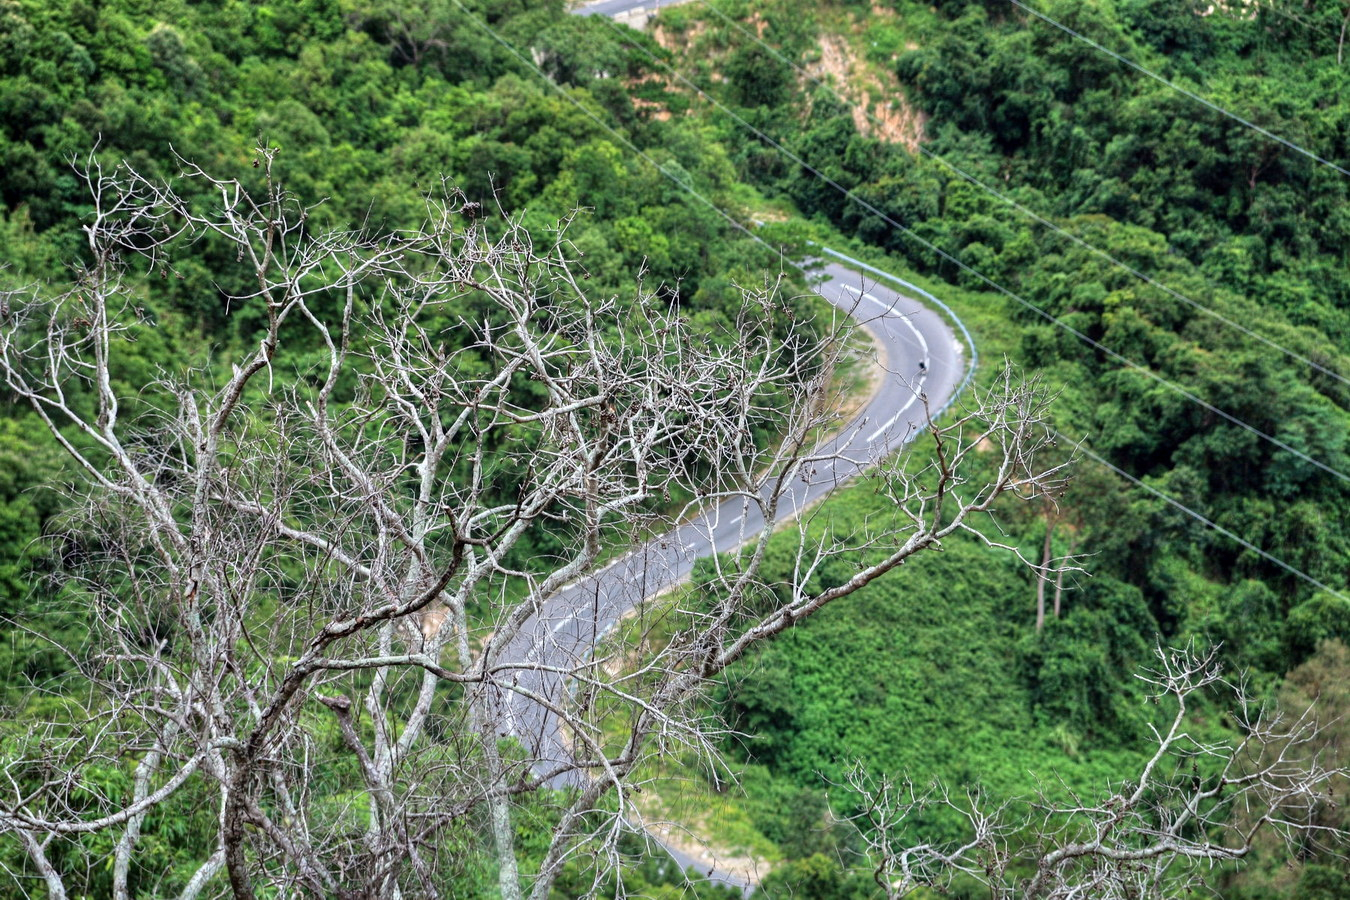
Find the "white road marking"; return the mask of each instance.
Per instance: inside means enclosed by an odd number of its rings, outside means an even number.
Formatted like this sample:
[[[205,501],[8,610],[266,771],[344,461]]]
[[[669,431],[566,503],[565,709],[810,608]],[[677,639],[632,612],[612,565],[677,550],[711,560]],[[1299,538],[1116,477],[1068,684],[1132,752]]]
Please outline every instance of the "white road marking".
[[[905,413],[918,397],[917,391],[904,405],[901,409],[867,438],[867,443],[872,443],[883,433],[889,430],[892,425]],[[920,385],[924,379],[920,378]]]
[[[910,315],[897,312],[894,304],[887,304],[871,294],[862,291],[849,285],[844,285],[845,289],[861,297],[872,301],[889,312],[896,313],[896,317],[905,323],[914,334],[919,342],[923,352],[923,357],[926,361],[929,354],[929,348],[925,338],[913,323]]]
[[[927,374],[921,374],[918,379],[917,386],[908,401],[889,419],[865,439],[868,444],[872,443],[881,435],[887,431],[913,404],[918,397],[927,377]],[[928,360],[929,350],[926,340],[907,315],[899,314],[896,316],[907,325],[915,335],[921,345],[924,360]],[[844,285],[845,289],[864,299],[870,300],[890,312],[895,312],[895,304],[887,304],[873,295],[862,291],[849,285]]]

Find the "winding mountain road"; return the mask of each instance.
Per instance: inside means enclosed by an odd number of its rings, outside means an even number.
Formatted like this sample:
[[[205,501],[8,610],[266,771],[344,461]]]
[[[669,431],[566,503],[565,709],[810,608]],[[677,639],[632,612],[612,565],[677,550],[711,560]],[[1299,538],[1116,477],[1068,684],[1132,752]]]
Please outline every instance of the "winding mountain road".
[[[573,12],[578,15],[602,15],[631,26],[640,28],[645,27],[647,20],[663,8],[689,2],[691,0],[596,0],[574,8]]]
[[[835,262],[820,269],[827,278],[817,290],[832,304],[857,320],[871,335],[884,378],[864,409],[823,448],[834,458],[797,478],[779,506],[780,521],[789,519],[879,459],[899,449],[926,425],[922,393],[935,413],[955,395],[969,371],[965,350],[945,320],[934,309]],[[687,579],[699,557],[732,550],[756,535],[765,524],[758,507],[730,501],[649,542],[553,595],[512,644],[504,648],[501,657],[564,670],[583,661],[606,630],[640,601]],[[499,721],[528,748],[540,772],[571,759],[558,719],[544,706],[518,693],[507,693]],[[536,695],[561,701],[568,687],[564,678],[549,672],[525,670],[518,683]],[[665,847],[682,867],[693,866],[713,879],[748,890],[748,879],[717,869],[714,861],[693,858],[669,846]]]
[[[863,325],[873,338],[877,360],[885,374],[866,407],[824,448],[834,461],[803,474],[779,505],[780,521],[791,518],[847,480],[916,436],[926,424],[923,394],[935,416],[955,398],[975,369],[975,348],[963,325],[964,346],[935,309],[859,273],[870,267],[823,247],[826,254],[849,264],[829,263],[821,269],[826,279],[817,289],[824,298]],[[698,558],[734,549],[757,534],[766,525],[758,507],[731,501],[708,511],[669,534],[649,542],[552,596],[503,655],[559,669],[582,662],[602,635],[639,602],[688,578]],[[545,771],[571,758],[556,717],[545,707],[513,692],[503,700],[503,724],[536,756],[536,771]],[[687,0],[596,0],[573,9],[578,15],[602,15],[642,29],[660,8]],[[715,859],[693,856],[663,841],[663,847],[682,869],[694,868],[714,881],[750,892],[755,882],[741,874],[719,868]],[[532,670],[521,675],[523,686],[543,697],[561,699],[567,688],[564,678]],[[934,305],[946,305],[915,288]]]

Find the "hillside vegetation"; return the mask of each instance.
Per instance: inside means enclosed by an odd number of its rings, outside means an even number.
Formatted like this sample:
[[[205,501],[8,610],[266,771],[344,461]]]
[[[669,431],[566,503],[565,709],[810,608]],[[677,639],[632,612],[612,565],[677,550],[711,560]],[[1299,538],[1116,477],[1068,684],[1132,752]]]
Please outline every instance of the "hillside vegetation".
[[[631,294],[639,278],[702,325],[725,328],[736,283],[759,284],[785,266],[687,189],[804,254],[804,238],[853,242],[856,253],[922,281],[967,318],[987,359],[1005,354],[1055,385],[1065,450],[1079,439],[1109,466],[1085,458],[1065,495],[1004,510],[993,524],[1030,559],[1079,555],[1084,572],[1042,586],[1047,620],[1037,628],[1035,577],[1010,557],[956,543],[792,631],[742,666],[712,700],[742,736],[724,747],[746,788],[736,819],[781,860],[761,889],[764,897],[877,897],[871,875],[857,868],[856,839],[826,811],[848,812],[849,796],[836,788],[851,762],[1011,798],[1048,783],[1088,792],[1126,776],[1146,749],[1153,715],[1133,674],[1158,640],[1222,642],[1224,660],[1285,706],[1341,708],[1350,671],[1350,516],[1350,176],[1252,129],[1255,125],[1340,166],[1350,159],[1350,80],[1341,42],[1343,9],[1281,0],[1255,5],[1165,0],[1041,0],[1044,14],[1215,105],[1209,107],[1003,0],[806,5],[789,0],[695,3],[665,11],[650,35],[566,15],[560,0],[459,3],[449,0],[0,0],[0,282],[67,281],[86,253],[79,226],[92,207],[78,170],[126,159],[144,174],[172,178],[181,159],[250,182],[259,145],[274,149],[286,186],[317,208],[313,226],[396,228],[419,221],[425,196],[447,179],[490,216],[517,215],[541,231],[581,207],[568,233],[597,294]],[[76,477],[34,417],[0,387],[0,655],[10,738],[53,704],[68,663],[59,646],[80,646],[83,614],[53,575],[80,547],[63,522],[63,485]],[[131,386],[255,341],[259,320],[224,303],[237,286],[223,244],[200,241],[156,271],[134,273],[148,315],[120,380]],[[1231,900],[1330,900],[1343,894],[1344,864],[1312,854],[1288,864],[1271,853],[1212,877]],[[135,883],[142,895],[167,895],[189,878],[211,813],[206,799],[180,816],[149,820]],[[495,879],[481,834],[456,835],[454,896],[491,896]],[[108,848],[92,838],[68,841],[61,859],[90,897],[109,894]],[[5,843],[3,896],[24,896],[35,886],[18,845]],[[861,524],[879,498],[856,489],[831,501],[826,515]],[[626,885],[674,897],[674,874],[649,858]],[[522,848],[542,854],[542,818],[525,809],[515,823]],[[1236,727],[1220,707],[1199,709],[1194,727],[1220,736]],[[128,769],[111,765],[99,775],[110,790],[126,787]],[[921,835],[952,837],[960,823],[934,817]],[[560,898],[589,887],[581,878],[559,884]],[[286,366],[313,365],[299,349]]]
[[[782,260],[742,234],[713,206],[738,211],[756,201],[754,190],[739,185],[725,151],[691,119],[649,124],[637,120],[625,87],[641,68],[603,23],[568,17],[559,2],[486,3],[462,10],[453,3],[225,2],[5,2],[0,3],[0,286],[53,292],[79,279],[90,253],[82,230],[94,207],[85,174],[111,173],[122,161],[148,179],[173,180],[187,203],[209,210],[218,200],[202,179],[175,179],[188,163],[262,194],[274,175],[307,211],[307,233],[355,229],[374,234],[422,225],[429,199],[456,199],[457,212],[495,238],[509,216],[550,242],[563,219],[575,270],[596,298],[649,296],[675,307],[697,333],[739,338],[732,316],[739,283],[763,289],[778,279]],[[74,697],[100,703],[71,672],[89,648],[90,591],[65,572],[104,550],[69,514],[66,484],[80,479],[38,417],[0,387],[0,574],[5,714],[0,740],[6,762],[28,751],[40,721],[83,726]],[[195,367],[222,369],[256,344],[268,321],[259,305],[229,302],[253,289],[233,243],[208,236],[174,241],[154,262],[124,272],[137,319],[118,348],[112,375],[119,393],[163,401],[148,385]],[[128,886],[135,896],[177,896],[211,853],[215,815],[205,789],[186,792],[145,821]],[[434,850],[450,880],[446,894],[490,896],[497,881],[485,824],[442,836]],[[112,896],[114,869],[105,835],[60,840],[48,853],[74,895]],[[501,314],[473,291],[437,308],[438,348],[471,365],[475,331],[455,324]],[[77,808],[91,796],[124,797],[141,751],[129,746],[118,759],[92,760],[73,774]],[[296,326],[271,364],[280,382],[312,378],[324,352],[319,334]],[[0,846],[7,872],[0,895],[22,897],[43,889],[28,853],[10,836]],[[552,811],[525,804],[514,821],[522,856],[538,859],[547,845]],[[564,525],[517,546],[505,565],[526,570],[548,566],[568,537]],[[337,793],[328,818],[365,800],[340,788],[356,772],[335,765],[312,788]],[[788,269],[785,312],[804,323],[814,314],[797,270]],[[513,501],[524,473],[496,465],[490,490]],[[679,873],[651,868],[631,874],[629,885],[681,880]],[[71,401],[83,411],[94,407],[91,389],[71,383]],[[557,88],[534,68],[537,57],[557,81]],[[656,170],[653,161],[678,174],[678,184]],[[322,736],[341,747],[335,723]],[[517,428],[522,447],[539,437]]]
[[[663,13],[660,34],[670,51],[659,66],[674,89],[706,91],[696,113],[717,127],[742,177],[826,225],[948,284],[936,290],[970,318],[986,356],[1003,352],[1058,384],[1061,431],[1118,471],[1085,458],[1076,483],[1056,504],[1009,509],[999,523],[1029,558],[1077,553],[1089,575],[1046,587],[1047,623],[1037,631],[1035,578],[974,547],[953,548],[848,607],[831,610],[766,651],[727,692],[723,708],[748,737],[730,747],[747,764],[748,808],[798,862],[779,867],[764,890],[847,897],[874,889],[830,860],[849,859],[848,841],[828,826],[825,798],[852,760],[950,784],[978,784],[1000,796],[1025,795],[1047,779],[1090,790],[1125,776],[1147,742],[1150,717],[1133,674],[1156,640],[1222,642],[1224,659],[1270,692],[1291,672],[1285,703],[1306,704],[1321,691],[1307,673],[1336,666],[1350,632],[1347,428],[1350,424],[1346,174],[1253,130],[1254,124],[1334,163],[1350,158],[1339,13],[1276,3],[1232,9],[1201,3],[1040,3],[1035,7],[1057,22],[1245,120],[1241,123],[1003,0],[983,2],[840,4],[805,12],[795,3],[693,4]],[[1288,871],[1219,875],[1226,897],[1330,896],[1324,859]],[[923,124],[918,154],[877,117],[876,85],[889,77],[903,91],[890,103]],[[873,499],[855,491],[835,502],[836,515],[864,517]],[[1198,728],[1230,729],[1218,708],[1196,720]]]

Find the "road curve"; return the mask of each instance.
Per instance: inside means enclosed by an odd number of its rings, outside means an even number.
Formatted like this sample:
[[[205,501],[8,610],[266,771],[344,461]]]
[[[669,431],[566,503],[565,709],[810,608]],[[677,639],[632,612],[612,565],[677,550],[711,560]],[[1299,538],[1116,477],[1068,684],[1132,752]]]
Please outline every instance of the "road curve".
[[[817,289],[829,302],[857,320],[871,335],[885,376],[867,406],[825,448],[838,454],[832,463],[807,473],[780,502],[779,519],[789,518],[877,460],[899,449],[925,425],[923,394],[934,413],[946,407],[974,370],[974,358],[964,359],[964,346],[934,309],[858,273],[862,270],[878,271],[825,248],[825,253],[856,265],[851,269],[834,262],[823,267],[824,281]],[[625,613],[646,598],[688,578],[698,558],[730,550],[759,533],[765,524],[759,508],[731,501],[638,548],[608,566],[553,595],[502,654],[503,659],[522,659],[560,669],[584,660],[601,636]],[[547,771],[570,758],[556,718],[546,708],[512,692],[501,699],[501,724],[531,751],[537,771]],[[601,15],[640,28],[663,7],[688,0],[594,0],[572,10],[578,15]],[[682,870],[695,869],[712,880],[749,892],[755,882],[718,868],[715,859],[697,858],[658,840]],[[545,698],[562,699],[567,687],[563,678],[526,670],[520,677],[523,687]]]
[[[585,16],[600,15],[619,20],[627,23],[636,16],[647,17],[655,14],[662,8],[688,2],[691,0],[596,0],[572,9],[574,14]]]
[[[967,371],[966,350],[937,311],[835,262],[821,268],[826,280],[816,289],[826,300],[861,323],[874,339],[877,358],[885,370],[880,386],[864,409],[823,449],[838,456],[799,478],[780,504],[779,520],[790,518],[884,456],[899,449],[926,425],[922,394],[936,413],[962,385]],[[500,650],[499,661],[516,660],[562,670],[584,661],[601,635],[638,602],[687,578],[699,558],[733,549],[756,535],[765,524],[759,509],[736,501],[716,507],[663,536],[653,540],[548,598],[539,614],[528,622],[517,639]],[[512,691],[502,696],[499,723],[528,749],[538,771],[546,771],[571,759],[556,717],[543,706]],[[564,701],[568,685],[558,675],[522,669],[517,684],[538,696]],[[745,879],[717,870],[715,861],[694,859],[666,845],[666,849],[683,869],[692,866],[714,880],[747,890],[752,886]]]

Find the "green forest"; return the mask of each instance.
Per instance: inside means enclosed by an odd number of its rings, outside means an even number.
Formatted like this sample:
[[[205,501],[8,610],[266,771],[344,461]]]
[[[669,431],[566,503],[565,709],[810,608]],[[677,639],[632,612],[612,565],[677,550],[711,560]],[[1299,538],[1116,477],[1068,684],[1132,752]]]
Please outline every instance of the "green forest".
[[[786,0],[700,0],[666,9],[645,31],[571,13],[557,0],[0,0],[0,289],[70,284],[86,257],[90,191],[80,173],[125,162],[147,178],[173,179],[185,162],[256,187],[262,157],[311,212],[310,228],[409,229],[424,215],[426,197],[449,184],[492,221],[510,217],[539,235],[578,209],[567,235],[595,295],[630,295],[642,284],[698,329],[734,332],[740,288],[783,276],[786,316],[815,310],[796,266],[818,241],[919,283],[950,305],[975,334],[988,384],[1002,356],[1051,385],[1063,453],[1084,446],[1063,494],[1001,507],[984,530],[1030,559],[1075,556],[1081,569],[1046,584],[1009,552],[955,539],[774,638],[709,688],[705,704],[735,731],[719,747],[741,785],[729,789],[730,824],[707,840],[754,845],[768,864],[755,897],[883,898],[858,833],[839,820],[857,806],[844,784],[853,765],[1022,803],[1039,787],[1089,796],[1129,778],[1147,758],[1158,717],[1137,674],[1160,644],[1218,646],[1218,658],[1258,699],[1327,716],[1318,751],[1345,766],[1350,655],[1350,172],[1350,89],[1343,4],[1293,1],[1210,3],[1199,0],[888,0],[807,5]],[[80,473],[12,386],[0,386],[0,616],[5,722],[0,747],[9,747],[55,705],[87,625],[63,573],[76,553],[63,520]],[[263,318],[228,302],[248,290],[225,242],[200,239],[175,248],[171,259],[128,275],[147,313],[114,377],[133,391],[184,365],[215,367],[258,342]],[[1230,900],[1332,900],[1346,895],[1350,863],[1311,844],[1289,859],[1273,844],[1207,874],[1211,889]],[[146,823],[131,896],[177,896],[192,877],[212,814],[203,799]],[[700,880],[687,888],[657,853],[628,837],[629,875],[595,882],[578,859],[553,888],[553,895],[737,896]],[[112,896],[111,849],[96,835],[59,841],[73,896]],[[482,834],[457,834],[448,896],[495,896],[497,877]],[[860,484],[830,498],[821,519],[858,530],[887,513],[886,498]],[[3,836],[0,896],[41,896],[46,889],[20,841]],[[524,800],[514,825],[523,854],[545,854],[547,811]],[[1217,700],[1191,709],[1190,728],[1217,741],[1242,727]],[[938,813],[916,823],[918,840],[957,840],[962,822]],[[563,527],[511,560],[521,570],[567,541]],[[131,759],[103,765],[106,790],[129,790]],[[769,544],[766,566],[792,566],[790,540]],[[308,366],[321,345],[293,346],[286,366]],[[989,897],[976,879],[961,878],[951,896]],[[817,573],[828,584],[847,582],[851,560]],[[905,112],[905,135],[887,133],[879,114]],[[1316,813],[1327,829],[1350,825],[1331,804]]]

